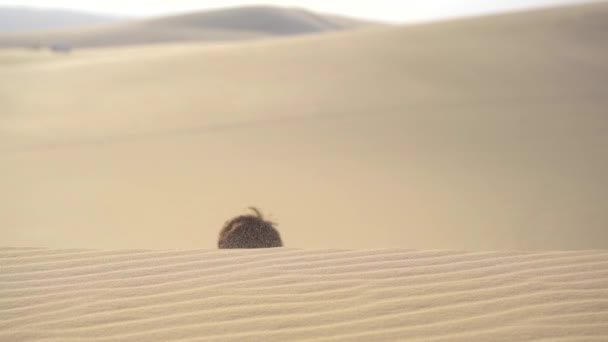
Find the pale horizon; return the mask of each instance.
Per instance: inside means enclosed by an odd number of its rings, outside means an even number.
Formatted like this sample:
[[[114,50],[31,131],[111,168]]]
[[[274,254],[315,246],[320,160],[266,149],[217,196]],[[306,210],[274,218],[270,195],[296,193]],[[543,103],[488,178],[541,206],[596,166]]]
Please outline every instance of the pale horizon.
[[[382,0],[363,2],[307,0],[276,0],[258,1],[236,0],[221,0],[205,1],[181,0],[160,2],[138,1],[89,1],[85,2],[72,0],[46,1],[42,0],[0,1],[0,6],[18,6],[34,8],[45,10],[61,10],[82,11],[96,14],[131,17],[147,17],[160,16],[220,8],[253,5],[268,5],[303,8],[318,12],[341,15],[357,18],[399,23],[429,21],[447,18],[487,14],[561,5],[594,2],[585,0],[504,0],[496,1],[462,0],[453,1],[439,0],[422,2]]]

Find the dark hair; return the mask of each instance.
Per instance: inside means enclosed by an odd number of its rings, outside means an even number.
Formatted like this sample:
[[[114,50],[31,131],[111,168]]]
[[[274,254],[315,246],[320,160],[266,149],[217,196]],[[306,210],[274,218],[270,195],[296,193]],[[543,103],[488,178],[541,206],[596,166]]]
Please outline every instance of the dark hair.
[[[229,248],[261,248],[282,247],[283,245],[279,232],[274,228],[275,223],[265,220],[261,212],[256,207],[249,207],[256,215],[244,215],[238,216],[225,223],[219,235],[218,248],[222,249]]]

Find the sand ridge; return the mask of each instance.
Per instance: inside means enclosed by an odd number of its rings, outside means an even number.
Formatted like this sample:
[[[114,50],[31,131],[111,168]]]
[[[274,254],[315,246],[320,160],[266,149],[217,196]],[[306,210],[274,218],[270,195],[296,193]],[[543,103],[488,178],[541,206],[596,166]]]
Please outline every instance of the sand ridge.
[[[378,340],[482,341],[539,340],[605,340],[608,336],[608,253],[603,251],[543,252],[498,252],[422,251],[398,249],[352,250],[305,250],[284,248],[252,250],[188,250],[178,251],[122,250],[108,251],[1,248],[0,253],[0,340],[110,341],[114,340],[245,341],[262,339],[267,341]]]
[[[36,32],[0,33],[0,48],[13,47],[29,48],[36,47],[47,47],[57,44],[74,48],[109,47],[195,41],[204,42],[233,41],[251,40],[279,36],[330,32],[381,25],[377,23],[337,16],[314,13],[303,9],[274,6],[266,6],[258,5],[209,10],[179,15],[137,20],[126,20],[116,23],[71,29],[52,30]]]

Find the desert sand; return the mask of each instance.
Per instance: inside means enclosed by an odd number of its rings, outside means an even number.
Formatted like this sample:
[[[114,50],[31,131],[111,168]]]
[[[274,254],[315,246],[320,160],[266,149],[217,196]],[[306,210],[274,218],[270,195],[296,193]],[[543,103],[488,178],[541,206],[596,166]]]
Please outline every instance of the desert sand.
[[[603,35],[608,16],[608,4],[601,3],[393,28],[380,28],[234,44],[173,44],[115,49],[77,50],[70,54],[8,50],[0,50],[0,241],[7,247],[187,249],[214,248],[219,229],[225,221],[253,204],[278,223],[288,248],[389,248],[493,250],[540,250],[607,249],[608,245],[608,121],[605,114],[608,107],[608,42]]]
[[[271,249],[215,251],[204,250],[164,251],[129,250],[98,251],[92,250],[19,249],[0,249],[0,341],[336,341],[603,341],[608,338],[608,251],[594,251],[517,253],[505,252],[415,251],[402,249],[350,250],[306,250],[281,248]]]
[[[68,54],[12,49],[0,50],[0,246],[0,310],[0,341],[493,341],[608,341],[608,210],[608,39],[608,4],[600,3],[399,27],[385,27],[247,42],[179,43],[76,50]],[[286,248],[247,250],[215,250],[219,231],[226,220],[245,211],[247,206],[257,206],[277,225]]]
[[[149,19],[133,20],[84,28],[76,28],[29,32],[0,34],[0,47],[18,47],[51,46],[55,44],[67,45],[74,48],[91,47],[126,46],[162,43],[193,41],[207,42],[252,40],[280,36],[329,32],[380,25],[373,22],[332,15],[320,14],[297,8],[266,6],[260,5],[211,10]]]

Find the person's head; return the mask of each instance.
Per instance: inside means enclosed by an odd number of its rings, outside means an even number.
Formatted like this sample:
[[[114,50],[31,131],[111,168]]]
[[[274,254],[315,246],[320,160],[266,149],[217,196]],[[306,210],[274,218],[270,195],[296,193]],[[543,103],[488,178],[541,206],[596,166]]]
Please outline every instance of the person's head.
[[[226,222],[219,235],[218,248],[222,249],[237,248],[261,248],[282,247],[283,245],[279,232],[276,229],[273,222],[265,220],[263,216],[258,209],[254,207],[249,207],[256,215],[244,215],[238,216]]]

